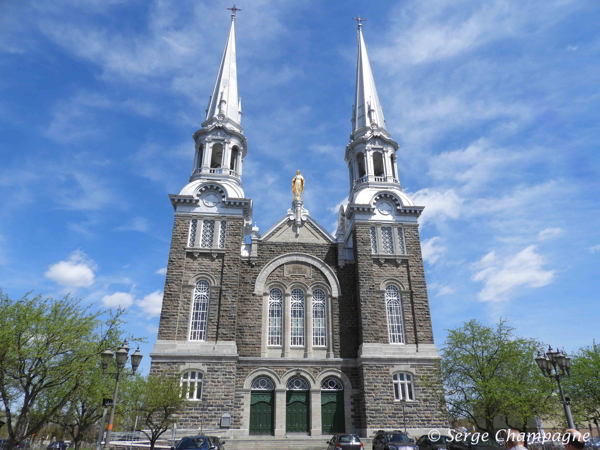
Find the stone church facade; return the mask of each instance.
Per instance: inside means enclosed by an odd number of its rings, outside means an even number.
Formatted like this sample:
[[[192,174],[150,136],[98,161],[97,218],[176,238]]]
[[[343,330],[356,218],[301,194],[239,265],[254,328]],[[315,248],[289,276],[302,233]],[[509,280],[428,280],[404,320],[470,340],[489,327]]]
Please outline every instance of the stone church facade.
[[[188,406],[178,428],[238,436],[261,435],[283,436],[299,433],[315,436],[344,431],[370,437],[377,429],[404,429],[404,416],[408,431],[418,435],[434,427],[448,426],[439,401],[439,358],[434,344],[417,220],[424,207],[415,206],[401,189],[396,163],[398,145],[387,131],[365,45],[362,24],[358,22],[356,99],[353,108],[352,131],[344,158],[349,170],[349,203],[340,208],[336,236],[331,235],[309,215],[302,202],[303,180],[300,176],[292,205],[283,218],[263,234],[252,222],[252,200],[245,197],[242,185],[244,159],[248,156],[248,145],[241,123],[241,104],[237,88],[234,9],[226,46],[204,122],[194,136],[196,157],[189,183],[176,195],[169,196],[175,212],[158,338],[152,353],[151,374],[165,373],[179,378]]]

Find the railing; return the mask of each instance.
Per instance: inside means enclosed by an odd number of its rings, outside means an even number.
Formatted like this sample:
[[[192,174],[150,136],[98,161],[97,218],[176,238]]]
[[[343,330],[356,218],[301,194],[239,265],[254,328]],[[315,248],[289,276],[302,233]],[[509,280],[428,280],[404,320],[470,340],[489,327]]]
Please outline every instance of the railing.
[[[239,179],[241,178],[240,174],[230,169],[224,168],[211,168],[207,170],[203,170],[202,168],[199,168],[192,171],[192,176],[197,175],[202,173],[219,174],[227,174],[234,177]]]
[[[386,177],[382,177],[376,176],[375,178],[374,176],[374,181],[377,182],[384,182],[386,181]]]
[[[368,175],[366,175],[364,176],[359,178],[354,181],[354,185],[361,184],[359,183],[367,182],[368,180]]]

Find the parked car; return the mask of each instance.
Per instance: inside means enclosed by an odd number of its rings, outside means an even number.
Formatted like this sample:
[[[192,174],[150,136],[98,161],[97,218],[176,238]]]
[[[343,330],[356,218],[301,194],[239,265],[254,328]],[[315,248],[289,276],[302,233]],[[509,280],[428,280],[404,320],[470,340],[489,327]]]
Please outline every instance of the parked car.
[[[226,441],[222,440],[219,437],[215,436],[209,436],[210,441],[211,439],[211,444],[214,446],[215,450],[224,450],[224,445]]]
[[[197,436],[187,436],[181,439],[178,443],[176,447],[171,447],[172,450],[217,450],[217,446],[213,444],[208,436],[199,435]]]
[[[448,442],[447,446],[447,450],[497,450],[505,448],[491,437],[485,440],[481,439],[476,439],[470,436],[463,440],[459,441],[455,440],[452,442]]]
[[[364,450],[364,444],[360,440],[360,439],[357,435],[343,434],[338,434],[333,436],[330,440],[326,442],[328,445],[327,450],[334,450],[338,449],[349,450]]]
[[[47,446],[47,450],[66,450],[69,448],[69,444],[63,441],[55,441],[51,443]]]
[[[448,443],[451,439],[449,436],[441,435],[439,437],[435,442],[431,440],[428,435],[424,435],[419,438],[416,442],[420,450],[446,450]]]
[[[406,434],[400,431],[386,432],[380,430],[373,439],[372,446],[373,450],[419,450],[418,445]]]

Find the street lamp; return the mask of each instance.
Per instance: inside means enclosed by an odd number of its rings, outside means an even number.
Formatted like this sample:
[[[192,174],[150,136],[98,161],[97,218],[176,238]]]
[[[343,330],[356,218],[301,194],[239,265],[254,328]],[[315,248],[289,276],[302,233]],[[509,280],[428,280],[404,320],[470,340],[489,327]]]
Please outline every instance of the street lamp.
[[[116,383],[113,395],[111,413],[109,419],[107,434],[105,440],[104,448],[107,448],[110,442],[111,435],[117,401],[120,378],[128,358],[129,348],[127,344],[127,340],[125,340],[116,352],[113,353],[109,348],[101,353],[101,360],[103,372],[104,374],[113,360],[113,356],[116,355],[116,373],[109,373],[109,375],[115,375]],[[137,350],[131,355],[132,374],[134,375],[143,357],[138,346]],[[101,428],[100,433],[104,432]],[[102,441],[99,438],[99,443]],[[99,445],[96,447],[99,449]]]
[[[564,350],[560,351],[558,349],[553,352],[552,347],[549,346],[548,351],[544,354],[538,351],[538,355],[535,359],[544,376],[556,379],[559,389],[560,397],[560,401],[563,405],[569,428],[575,428],[570,409],[570,399],[564,395],[560,381],[560,377],[569,376],[571,360]]]

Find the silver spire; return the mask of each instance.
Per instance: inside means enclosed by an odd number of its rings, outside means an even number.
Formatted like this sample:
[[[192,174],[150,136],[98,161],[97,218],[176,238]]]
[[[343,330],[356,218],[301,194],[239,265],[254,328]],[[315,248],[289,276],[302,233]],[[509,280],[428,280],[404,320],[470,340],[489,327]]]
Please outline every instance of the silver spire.
[[[382,128],[386,129],[383,110],[380,104],[372,71],[363,34],[363,19],[359,16],[353,20],[357,20],[357,62],[356,85],[356,93],[352,121],[353,122],[352,133],[366,126],[371,126],[373,123]]]
[[[207,120],[220,115],[231,120],[239,125],[241,121],[241,102],[238,94],[236,56],[235,23],[235,12],[240,10],[234,7],[232,8],[232,20],[227,41],[225,47],[212,95],[210,99],[205,120]]]

